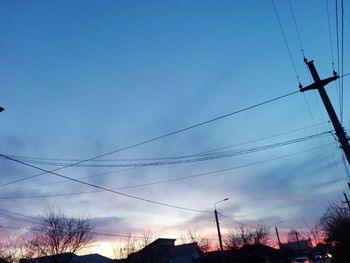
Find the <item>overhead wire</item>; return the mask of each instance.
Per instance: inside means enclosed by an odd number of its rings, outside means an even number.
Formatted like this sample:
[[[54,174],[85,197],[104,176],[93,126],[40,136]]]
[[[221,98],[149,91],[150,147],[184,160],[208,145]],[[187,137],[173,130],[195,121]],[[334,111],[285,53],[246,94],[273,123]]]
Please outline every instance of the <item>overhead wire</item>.
[[[186,128],[184,129],[176,131],[178,132],[171,133],[148,140],[138,144],[134,144],[134,146],[127,147],[120,150],[118,150],[102,155],[85,160],[80,161],[77,163],[70,165],[72,164],[65,164],[65,166],[61,168],[50,171],[37,167],[28,164],[12,157],[9,157],[5,155],[2,155],[4,158],[21,163],[21,164],[29,166],[33,168],[38,169],[45,172],[41,174],[45,174],[47,173],[56,175],[67,179],[70,181],[74,181],[88,185],[93,187],[100,188],[102,192],[103,191],[110,191],[109,189],[105,189],[101,187],[97,186],[92,186],[91,184],[85,183],[79,180],[76,180],[72,178],[54,173],[53,172],[64,168],[77,166],[90,160],[93,160],[110,154],[134,147],[166,137],[180,132],[188,129],[190,128]],[[294,68],[297,75],[297,79],[299,80],[299,78],[293,61],[292,59],[292,63]],[[288,46],[289,53],[291,57],[291,53]],[[150,202],[150,200],[146,200],[146,199],[142,201],[145,201]],[[198,126],[200,125],[194,125],[193,128]],[[202,125],[207,123],[209,122],[204,122],[206,123],[200,124]],[[294,15],[293,13],[293,17],[295,21]],[[37,176],[41,175],[40,173],[39,175],[35,175]],[[273,0],[272,0],[273,4],[274,4]],[[303,53],[303,49],[302,47],[302,51]],[[158,201],[157,204],[159,204]],[[274,7],[276,10],[275,6]],[[285,39],[286,41],[286,36]],[[343,43],[342,46],[343,48]],[[180,207],[175,207],[178,208]]]
[[[295,16],[294,10],[292,5],[291,0],[289,0],[289,5],[293,20],[293,22],[296,32],[298,40],[302,55],[305,61],[306,59],[302,42],[298,26]],[[306,97],[305,93],[303,93],[304,100],[307,106],[308,111],[310,115],[315,128],[316,132],[318,132],[318,129],[316,125],[316,122],[313,115],[309,104]],[[319,140],[320,142],[323,146],[323,142],[320,137]],[[324,150],[324,154],[326,154]],[[327,160],[329,159],[327,158],[326,158]],[[322,112],[321,115],[322,117]]]
[[[112,190],[118,190],[134,188],[142,187],[166,183],[183,180],[217,174],[234,170],[248,167],[282,159],[316,150],[322,146],[316,146],[318,147],[313,147],[305,150],[287,154],[273,158],[267,159],[260,161],[255,162],[241,165],[227,168],[218,170],[210,171],[193,175],[178,177],[157,181],[140,184],[125,186],[124,187],[112,188]],[[102,190],[93,190],[95,191],[74,192],[62,194],[37,195],[25,196],[0,196],[0,200],[26,199],[41,198],[60,197],[86,194],[102,192]],[[325,146],[336,144],[334,142]]]
[[[265,223],[261,220],[258,220],[257,223],[253,224],[254,223],[244,223],[241,221],[236,220],[219,212],[217,213],[222,216],[224,218],[230,221],[236,225],[236,224],[241,225],[243,225],[247,227],[254,228],[258,227],[261,223],[262,224],[270,228],[274,228],[276,226],[271,224]],[[297,228],[295,229],[306,228],[303,226],[286,226],[283,228]]]
[[[338,83],[338,90],[337,90],[339,101],[339,107],[340,123],[343,124],[343,115],[344,99],[343,94],[344,96],[344,82],[343,78],[346,76],[350,75],[350,73],[344,74],[344,4],[343,0],[341,0],[341,20],[340,27],[339,24],[339,16],[338,11],[339,9],[338,4],[338,0],[335,0],[336,23],[337,55],[337,61],[338,69],[340,77]],[[350,180],[350,173],[347,166],[344,155],[343,154],[340,149],[338,149],[339,151],[340,157],[342,161],[345,173],[346,173],[348,180]],[[341,35],[339,38],[339,27],[341,28]]]
[[[19,227],[5,226],[0,225],[0,228],[3,229],[18,230],[22,229]]]
[[[318,127],[317,127],[315,119],[310,106],[306,97],[306,95],[307,94],[303,93],[303,97],[308,110],[308,112],[311,118],[315,130],[318,134],[319,130]],[[329,153],[326,151],[324,141],[323,143],[322,138],[318,137],[319,141],[322,147],[322,153],[325,157],[325,161],[326,159],[329,163],[331,159],[329,156]],[[324,119],[320,106],[319,101],[316,96],[316,92],[314,90],[313,94],[322,120],[322,123],[325,123]],[[330,165],[331,168],[334,169],[339,169],[339,167],[337,166],[335,167]],[[309,77],[311,80],[310,71],[309,73]],[[327,138],[329,143],[330,138]],[[327,122],[328,124],[330,123],[328,122]]]
[[[220,212],[217,211],[218,214],[222,217],[234,223],[235,224],[242,225],[250,227],[254,227],[255,225],[244,223],[240,221],[236,220],[233,219],[225,215]]]
[[[239,146],[269,139],[296,132],[307,129],[316,125],[320,125],[324,123],[316,123],[318,124],[311,125],[304,127],[287,131],[285,132],[278,133],[260,138],[246,141],[232,145],[227,146],[214,149],[215,150],[208,150],[200,153],[200,154],[207,153],[214,151],[224,150],[225,149]],[[130,170],[141,167],[130,167],[128,168],[122,169],[95,174],[87,176],[79,177],[76,179],[84,179],[98,176],[102,176],[126,171]],[[35,158],[34,159],[56,160],[77,161],[81,161],[77,159],[59,159],[55,158],[29,157],[25,157],[13,155],[6,155],[8,156],[17,159],[23,160]],[[68,182],[70,180],[63,180],[47,183],[37,185],[28,187],[25,189],[50,185],[55,184]],[[5,189],[0,189],[0,192],[7,191],[17,190],[19,188],[9,188]],[[160,159],[169,158],[173,157],[162,157],[160,158],[142,158],[143,160]],[[113,160],[107,160],[94,160],[97,161],[115,161]],[[130,160],[142,160],[139,158],[135,159],[127,159]],[[119,160],[121,159],[116,159]]]
[[[16,221],[34,224],[36,225],[40,225],[44,222],[36,218],[18,213],[6,210],[6,213],[14,214],[14,216],[7,216],[0,212],[0,217],[3,217],[11,220]],[[95,234],[101,236],[111,236],[115,237],[132,238],[142,238],[145,236],[140,235],[136,235],[121,233],[117,233],[109,231],[107,233],[101,230],[97,229],[95,229],[90,233]],[[40,231],[34,228],[21,227],[7,226],[1,226],[0,224],[0,228],[13,229],[19,230],[34,231]],[[25,218],[33,219],[34,220],[29,220]],[[94,221],[94,218],[90,219]]]
[[[294,11],[291,2],[291,0],[289,0],[289,4],[292,14],[294,23],[298,38],[300,47],[304,58],[305,60],[305,54],[303,48],[299,31],[295,17]],[[326,0],[327,12],[328,23],[329,35],[331,51],[332,62],[333,74],[337,74],[336,73],[334,69],[334,65],[333,50],[331,32],[330,27],[329,8],[327,0]],[[312,119],[313,123],[315,123],[315,121],[309,105],[305,96],[305,94],[302,95],[304,95],[304,99],[307,105],[308,110]],[[340,114],[342,117],[342,92],[341,90],[338,94],[340,102]],[[323,116],[318,103],[318,107],[321,114],[323,120]],[[324,150],[323,152],[324,154],[328,156],[328,155]],[[323,143],[321,139],[319,139],[322,145],[323,145]],[[315,124],[315,128],[317,132],[318,130]],[[329,157],[325,159],[329,160]]]
[[[341,40],[339,38],[339,16],[338,11],[339,9],[338,4],[338,0],[335,0],[335,10],[336,14],[335,19],[336,17],[336,36],[337,54],[337,66],[339,74],[340,75],[344,74],[341,71],[341,58],[340,60],[341,55],[341,51],[340,44]],[[339,79],[339,84],[338,88],[339,100],[340,118],[340,122],[342,125],[342,93],[341,89],[342,85],[342,79]]]
[[[341,68],[340,75],[343,75],[344,71],[344,0],[341,0]],[[340,117],[340,121],[342,125],[343,122],[343,115],[344,99],[343,94],[344,96],[344,83],[343,79],[340,80],[341,90],[341,104],[340,109],[341,107]]]
[[[300,86],[301,84],[297,70],[295,64],[287,38],[282,24],[276,7],[274,0],[271,0],[275,14],[277,18],[280,29],[284,39],[285,44],[287,48],[290,60],[295,73],[296,77],[298,81],[298,82]]]
[[[34,224],[38,224],[42,222],[37,218],[30,216],[28,216],[18,213],[3,209],[0,209],[0,217],[3,217],[11,220],[22,221],[28,223]]]
[[[300,34],[298,26],[296,20],[294,10],[292,5],[291,0],[289,0],[289,6],[292,14],[293,20],[297,35],[298,40],[302,54],[304,59],[305,59],[305,55],[303,45],[302,43]]]
[[[331,54],[331,59],[332,69],[334,73],[335,71],[334,62],[334,58],[333,43],[331,27],[330,13],[328,0],[325,0],[326,5],[327,17],[328,28],[329,42]]]
[[[262,102],[231,112],[199,123],[183,128],[149,139],[124,147],[102,154],[74,163],[61,167],[54,169],[50,171],[46,170],[41,173],[23,178],[17,180],[11,181],[1,185],[3,186],[24,181],[38,177],[49,172],[53,172],[71,167],[71,166],[81,164],[93,160],[107,156],[113,154],[129,149],[133,148],[152,142],[186,131],[194,128],[208,124],[233,115],[247,111],[278,100],[288,97],[295,94],[300,91],[294,91]]]
[[[336,24],[336,38],[337,54],[337,62],[338,72],[341,73],[339,72],[340,68],[340,55],[339,32],[339,26],[338,9],[338,0],[335,0],[335,10],[336,16],[335,14]]]
[[[331,59],[333,75],[335,75],[337,74],[335,69],[334,62],[334,58],[333,43],[331,26],[330,13],[329,7],[328,0],[325,0],[327,13],[328,31],[330,48],[331,54]],[[341,101],[340,88],[340,84],[341,80],[340,79],[333,83],[336,88],[337,96],[339,104],[339,112],[341,112]],[[339,67],[338,70],[339,72]]]
[[[231,148],[236,148],[236,147],[256,142],[274,138],[304,130],[315,127],[315,125],[319,126],[324,124],[326,122],[320,122],[312,125],[277,133],[259,138],[245,141],[225,146],[219,147],[212,149],[190,154],[174,156],[150,157],[135,158],[113,159],[97,159],[92,162],[122,162],[145,161],[166,160],[181,159],[185,158],[202,156],[206,155],[210,155],[211,153],[220,151]],[[18,159],[26,161],[33,161],[31,160],[40,161],[47,161],[56,162],[54,161],[63,162],[79,162],[84,159],[64,158],[41,157],[27,156],[22,156],[18,155],[6,154],[8,156]],[[129,169],[117,170],[120,171],[128,170]]]
[[[76,179],[60,174],[56,172],[50,171],[37,166],[32,165],[16,159],[7,156],[2,154],[0,154],[0,156],[12,161],[41,171],[63,178],[70,180],[74,182],[88,186],[108,192],[116,194],[122,196],[137,200],[153,204],[166,207],[195,212],[207,213],[208,211],[201,210],[184,207],[165,203],[153,200],[140,197],[124,193],[110,189],[105,187],[99,186],[95,184],[90,183]]]
[[[268,150],[292,144],[297,143],[316,138],[323,135],[327,135],[331,133],[331,131],[326,131],[306,136],[290,140],[274,143],[275,144],[264,145],[257,147],[227,151],[214,152],[209,155],[208,154],[203,156],[199,155],[199,157],[187,159],[179,159],[183,157],[174,157],[174,160],[171,159],[167,161],[132,163],[126,163],[98,164],[87,164],[71,165],[71,167],[108,167],[136,167],[157,166],[170,165],[188,163],[198,162],[228,158],[235,156],[252,153],[255,153],[261,151]],[[47,165],[66,166],[70,164],[64,163],[59,163],[39,161],[33,161],[27,160],[26,163],[43,164]]]
[[[276,143],[268,145],[264,145],[259,147],[247,149],[242,149],[238,151],[231,152],[225,153],[225,152],[218,155],[209,157],[201,158],[197,158],[197,161],[212,160],[222,158],[226,158],[240,155],[245,154],[253,153],[264,150],[268,150],[273,149],[277,147],[280,147],[309,140],[322,136],[327,135],[331,133],[331,131],[326,131],[320,133],[306,136],[291,140]],[[174,161],[170,162],[162,163],[163,165],[167,164],[184,163],[184,159],[180,161]],[[118,190],[122,189],[131,188],[129,187],[124,188],[112,189],[114,190]],[[8,189],[1,189],[0,192],[4,191],[8,191]],[[148,184],[140,184],[143,186],[150,185]],[[8,156],[12,159],[14,157]],[[104,168],[107,165],[103,165]],[[112,165],[113,168],[116,165]],[[56,184],[56,182],[55,182],[51,184]],[[189,161],[193,161],[195,160],[191,160]]]
[[[335,166],[331,165],[330,164],[330,160],[332,159],[330,156],[329,152],[325,149],[325,145],[322,139],[323,138],[318,137],[319,141],[322,147],[322,153],[327,161],[328,163],[329,161],[329,167],[332,167],[336,174],[340,174],[340,171],[338,165]],[[304,100],[307,106],[308,111],[312,121],[314,125],[314,128],[316,132],[319,132],[319,130],[316,124],[316,122],[314,116],[312,112],[309,104],[307,100],[306,95],[307,94],[303,93]],[[325,124],[324,117],[322,113],[319,101],[316,95],[316,91],[313,92],[313,93],[317,106],[319,112],[323,123]],[[331,138],[327,137],[328,143],[330,143],[330,139]],[[329,120],[328,123],[329,127],[330,125]],[[308,77],[311,78],[311,76]]]
[[[294,26],[296,31],[301,51],[304,58],[304,62],[306,60],[304,51],[300,35],[300,33],[297,22],[295,16],[294,10],[292,5],[291,0],[289,0],[289,4],[293,19]],[[327,0],[326,1],[327,13],[329,34],[332,62],[333,72],[334,76],[336,73],[334,69],[333,49],[332,44],[330,25],[329,8]],[[309,104],[306,97],[305,93],[303,93],[305,103],[306,103],[308,111],[310,115],[315,128],[316,132],[318,132],[318,129],[313,115]],[[318,109],[320,113],[322,120],[323,124],[324,120],[322,112],[320,108],[319,102],[316,97],[316,92],[313,92],[314,96],[317,103]],[[328,152],[327,153],[323,146],[323,151],[322,151],[326,158],[325,159],[329,161],[330,160]],[[324,145],[324,144],[321,138],[319,138],[319,140],[322,146]],[[336,168],[332,166],[334,170],[335,169],[339,169],[337,165]],[[310,73],[309,71],[309,76],[311,79]],[[329,143],[329,136],[328,138],[327,137]]]
[[[107,175],[121,172],[129,170],[132,170],[141,167],[131,167],[129,168],[114,170],[106,172],[99,173],[87,176],[84,176],[76,178],[77,179],[84,179],[94,177]],[[56,181],[52,182],[39,184],[32,186],[26,186],[26,189],[30,189],[44,186],[61,184],[62,183],[70,182],[70,180],[59,180],[61,181]],[[16,187],[18,188],[10,188],[0,189],[0,192],[17,190],[20,188]]]
[[[338,77],[341,78],[342,78],[346,76],[350,75],[350,73],[345,73],[347,74],[343,74]]]

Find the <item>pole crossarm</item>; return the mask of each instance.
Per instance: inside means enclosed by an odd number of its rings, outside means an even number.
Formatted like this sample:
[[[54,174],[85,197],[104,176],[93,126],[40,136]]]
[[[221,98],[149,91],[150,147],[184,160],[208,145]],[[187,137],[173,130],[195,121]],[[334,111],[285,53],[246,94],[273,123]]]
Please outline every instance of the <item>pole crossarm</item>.
[[[305,58],[304,62],[305,61],[312,76],[313,77],[314,83],[306,87],[301,87],[299,91],[303,92],[308,90],[317,89],[320,95],[329,116],[332,123],[338,139],[340,144],[340,147],[343,151],[349,164],[350,164],[350,150],[349,139],[337,116],[335,111],[329,98],[324,87],[326,85],[340,77],[336,75],[336,72],[334,76],[321,80],[316,69],[314,65],[314,61],[307,61]]]
[[[300,88],[301,93],[302,92],[314,89],[319,89],[320,86],[325,86],[331,82],[336,80],[340,77],[337,75],[335,75],[335,76],[324,79],[314,83],[305,87]]]

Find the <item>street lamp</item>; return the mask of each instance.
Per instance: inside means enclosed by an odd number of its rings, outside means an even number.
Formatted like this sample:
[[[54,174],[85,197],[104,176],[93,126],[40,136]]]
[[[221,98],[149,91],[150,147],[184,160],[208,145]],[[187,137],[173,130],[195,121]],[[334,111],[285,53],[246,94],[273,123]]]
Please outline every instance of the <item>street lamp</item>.
[[[220,250],[222,253],[223,249],[221,234],[219,224],[217,213],[216,206],[216,204],[229,200],[229,198],[225,198],[225,199],[215,202],[214,207],[214,211],[216,222],[218,234],[220,247]]]
[[[283,223],[285,221],[281,220],[275,223],[275,229],[278,242],[280,248],[281,250],[281,242],[279,236],[278,229],[277,228],[277,224]]]
[[[4,108],[0,106],[0,112],[1,112],[5,110]]]
[[[278,242],[281,255],[282,258],[284,262],[287,262],[285,257],[284,254],[282,247],[282,246],[279,235],[277,227],[277,224],[284,223],[284,222],[285,221],[281,220],[275,223],[275,229]]]
[[[219,202],[223,202],[229,200],[229,198],[225,198],[225,199],[218,201],[214,203],[214,210],[216,210],[216,204],[221,203]]]

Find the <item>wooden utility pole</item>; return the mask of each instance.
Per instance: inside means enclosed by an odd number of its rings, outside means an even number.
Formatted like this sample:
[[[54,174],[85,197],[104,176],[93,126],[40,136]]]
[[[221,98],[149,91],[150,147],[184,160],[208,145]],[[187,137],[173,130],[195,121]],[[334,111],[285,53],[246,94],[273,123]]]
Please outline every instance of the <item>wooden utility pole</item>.
[[[220,248],[221,254],[222,256],[223,248],[222,240],[219,224],[218,217],[216,207],[217,204],[225,201],[229,200],[229,198],[225,198],[225,199],[215,202],[214,207],[214,211],[216,223],[218,233]],[[223,260],[222,260],[223,262],[225,261]]]
[[[343,192],[344,196],[346,201],[342,201],[342,203],[346,203],[348,206],[350,210],[350,202],[345,192]]]
[[[282,245],[280,239],[277,227],[275,225],[275,230],[278,242],[278,243],[281,250]]]
[[[314,83],[306,87],[300,88],[301,93],[308,90],[317,89],[319,93],[327,111],[336,133],[337,139],[338,137],[339,142],[349,164],[350,166],[350,150],[349,139],[342,126],[341,125],[339,120],[329,98],[326,92],[324,87],[331,82],[339,78],[339,76],[334,72],[334,76],[321,80],[315,67],[312,61],[307,61],[307,59],[304,59],[313,78]]]
[[[287,263],[286,258],[285,258],[283,250],[281,241],[280,240],[279,234],[276,224],[275,226],[275,230],[279,246],[279,248],[282,260],[283,260],[283,262]]]
[[[220,249],[221,253],[223,251],[223,247],[221,234],[219,224],[217,213],[217,210],[216,209],[214,210],[216,222],[218,234],[219,239]]]

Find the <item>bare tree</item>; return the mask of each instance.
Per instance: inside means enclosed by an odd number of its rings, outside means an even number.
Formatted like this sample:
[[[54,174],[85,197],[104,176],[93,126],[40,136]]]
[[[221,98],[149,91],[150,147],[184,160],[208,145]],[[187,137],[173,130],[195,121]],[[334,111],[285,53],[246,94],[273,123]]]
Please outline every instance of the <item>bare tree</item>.
[[[155,240],[156,238],[156,236],[149,228],[148,232],[144,233],[141,238],[137,239],[137,243],[136,247],[138,251],[139,250],[145,247]]]
[[[123,240],[119,241],[114,241],[116,242],[112,243],[112,249],[114,257],[114,259],[123,259],[128,257],[128,255],[137,251],[136,243],[136,239],[131,237],[131,233],[128,237]]]
[[[320,224],[311,225],[309,224],[303,219],[303,221],[307,227],[309,232],[307,236],[308,236],[308,239],[312,240],[313,244],[315,245],[324,243],[324,234],[321,228]]]
[[[205,252],[209,251],[211,244],[209,239],[204,237],[202,237],[202,235],[194,231],[190,230],[185,234],[181,234],[179,239],[181,244],[190,243],[197,243],[198,247],[204,252]]]
[[[331,242],[335,244],[333,254],[334,252],[334,256],[335,262],[350,262],[350,208],[345,208],[341,205],[335,204],[330,204],[327,208],[320,220],[320,223],[325,233],[326,241]]]
[[[287,234],[288,242],[299,242],[301,237],[301,236],[300,232],[295,229],[291,229]]]
[[[119,241],[115,241],[112,245],[111,244],[113,253],[115,259],[122,259],[126,258],[131,254],[143,248],[148,245],[156,239],[156,236],[151,230],[147,230],[149,231],[145,233],[140,237],[132,237],[131,233],[130,235],[123,240]]]
[[[265,224],[261,223],[253,227],[249,227],[245,225],[241,224],[239,225],[238,230],[237,230],[230,232],[227,240],[225,240],[225,244],[226,248],[231,249],[237,249],[243,246],[248,245],[267,244],[269,240],[269,229]]]
[[[203,237],[203,239],[202,237],[199,243],[197,243],[202,252],[206,253],[207,252],[209,251],[211,247],[211,243],[210,241],[207,237]]]
[[[261,223],[257,225],[252,232],[253,237],[254,241],[254,244],[262,244],[266,245],[269,241],[269,235],[270,229],[269,227],[262,223]]]
[[[19,248],[18,244],[14,238],[8,237],[8,239],[0,244],[0,262],[2,262],[2,260],[6,262],[18,262],[19,258]]]
[[[238,230],[231,231],[229,234],[228,239],[225,240],[225,244],[226,248],[231,249],[237,249],[245,245],[253,243],[252,242],[253,236],[253,232],[252,228],[246,226],[242,224],[240,224],[238,228]]]
[[[93,240],[95,236],[89,219],[85,217],[75,218],[71,218],[64,215],[60,210],[56,210],[53,208],[47,208],[44,212],[41,225],[34,229],[34,237],[29,244],[29,254],[31,257],[50,256],[51,262],[56,263],[62,262],[62,260],[67,263],[71,261],[73,254],[79,251]]]

